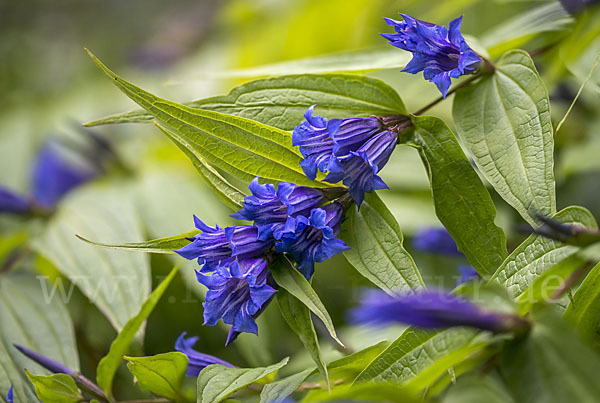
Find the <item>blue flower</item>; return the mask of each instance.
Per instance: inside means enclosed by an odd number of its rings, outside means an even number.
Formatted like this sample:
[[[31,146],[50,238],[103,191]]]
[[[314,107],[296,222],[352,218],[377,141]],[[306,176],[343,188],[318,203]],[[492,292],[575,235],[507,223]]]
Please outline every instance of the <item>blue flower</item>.
[[[229,270],[220,267],[209,276],[197,271],[197,280],[208,288],[204,304],[204,324],[213,326],[222,318],[224,323],[232,325],[233,331],[257,333],[258,329],[253,316],[272,298],[276,290],[267,284],[267,260],[260,258],[235,261],[229,265]]]
[[[43,367],[54,373],[63,373],[69,375],[73,375],[77,372],[53,360],[34,351],[22,346],[14,344],[14,347],[23,354]]]
[[[382,291],[376,290],[370,290],[365,296],[360,306],[356,308],[350,313],[354,322],[380,325],[398,323],[402,323],[424,328],[440,329],[458,326],[464,326],[487,330],[497,333],[512,330],[518,326],[522,326],[525,322],[520,318],[510,314],[489,312],[470,302],[457,296],[442,292],[429,291],[416,294],[412,294],[396,297],[392,297]]]
[[[176,341],[175,346],[175,351],[185,354],[189,359],[186,376],[193,377],[197,377],[201,370],[208,366],[208,365],[217,364],[223,365],[232,368],[236,367],[228,362],[208,354],[201,353],[193,349],[194,344],[198,341],[198,337],[185,338],[187,332],[183,332]]]
[[[295,127],[292,134],[292,142],[293,146],[299,146],[300,151],[305,158],[300,164],[308,178],[315,180],[318,169],[322,172],[341,172],[341,167],[333,155],[334,144],[329,132],[326,119],[320,116],[313,116],[315,104],[307,109],[304,115],[305,119],[300,125]]]
[[[475,270],[473,266],[467,265],[460,265],[459,264],[458,269],[460,275],[459,284],[462,284],[473,279],[477,279],[481,277],[477,271]]]
[[[36,202],[46,209],[53,208],[59,200],[71,190],[80,185],[96,177],[100,174],[100,169],[94,164],[85,160],[79,155],[68,155],[66,149],[62,148],[57,143],[49,142],[43,146],[38,155],[33,169],[32,180],[32,195]]]
[[[8,393],[6,399],[8,403],[13,403],[14,396],[13,395],[13,386],[11,385],[8,391]]]
[[[382,179],[377,174],[388,161],[396,145],[398,134],[391,131],[383,131],[370,138],[355,151],[350,151],[346,157],[338,158],[344,171],[341,173],[329,173],[325,181],[332,183],[337,183],[342,181],[344,185],[348,186],[348,190],[352,198],[358,206],[363,202],[365,193],[372,192],[379,189],[387,189],[388,187]]]
[[[415,249],[425,252],[429,252],[437,254],[457,256],[464,256],[458,249],[454,240],[445,228],[427,228],[419,231],[413,238],[413,245]]]
[[[338,234],[344,210],[338,203],[334,202],[320,208],[313,209],[309,217],[301,216],[289,220],[290,226],[294,229],[283,234],[282,238],[274,244],[277,252],[289,252],[298,264],[299,271],[308,279],[313,275],[315,262],[319,263],[349,248],[342,240],[335,238]]]
[[[278,184],[277,191],[272,184],[259,185],[257,177],[248,186],[253,195],[245,197],[243,209],[232,215],[233,218],[252,221],[258,230],[258,236],[260,240],[266,240],[272,237],[280,239],[288,218],[300,215],[308,216],[313,208],[318,207],[324,203],[326,199],[322,190],[308,187],[298,186],[292,183],[282,182]]]
[[[273,243],[272,239],[260,240],[258,236],[258,228],[244,225],[228,227],[224,229],[218,226],[210,227],[194,216],[195,225],[201,232],[190,239],[191,243],[174,251],[183,257],[190,260],[197,259],[199,265],[203,266],[201,272],[210,272],[215,270],[219,267],[226,267],[236,259],[242,259],[258,257],[263,255],[272,248]]]
[[[451,78],[457,78],[463,75],[475,72],[482,60],[467,44],[460,31],[462,16],[450,22],[448,29],[444,26],[440,26],[413,18],[402,13],[403,21],[398,21],[388,18],[384,18],[389,26],[393,26],[396,32],[392,34],[381,34],[394,46],[413,53],[413,58],[402,71],[415,74],[423,70],[424,78],[436,84],[441,93],[445,97],[451,84]]]
[[[29,213],[31,210],[31,205],[29,200],[25,197],[19,194],[14,192],[7,188],[0,186],[0,213],[25,214]]]

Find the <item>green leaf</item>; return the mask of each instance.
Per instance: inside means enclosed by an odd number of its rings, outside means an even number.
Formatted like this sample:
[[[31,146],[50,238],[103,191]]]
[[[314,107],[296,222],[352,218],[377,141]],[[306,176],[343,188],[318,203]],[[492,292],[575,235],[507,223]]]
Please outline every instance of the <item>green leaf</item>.
[[[503,198],[520,213],[522,217],[532,225],[537,223],[536,214],[551,215],[556,211],[553,152],[554,145],[552,124],[550,118],[550,107],[547,90],[537,71],[533,62],[525,51],[515,50],[507,53],[502,57],[493,73],[470,85],[457,91],[454,101],[453,114],[458,133],[483,175]]]
[[[143,231],[133,200],[131,183],[94,184],[81,188],[64,200],[44,231],[33,243],[36,250],[47,258],[103,312],[117,331],[121,330],[128,320],[138,313],[150,290],[150,275],[149,260],[147,255],[107,249],[85,244],[74,236],[78,234],[97,240],[120,239],[124,243],[137,242],[144,238]]]
[[[305,348],[310,355],[329,387],[329,380],[326,365],[321,354],[318,339],[311,317],[310,312],[306,305],[289,293],[284,289],[279,289],[276,295],[277,302],[283,317],[290,327],[299,337]]]
[[[36,390],[37,397],[43,402],[56,403],[76,403],[82,401],[83,399],[72,377],[65,374],[56,374],[49,376],[39,376],[31,374],[29,371],[25,370],[26,374],[33,384]]]
[[[192,237],[200,232],[196,230],[183,234],[141,242],[118,244],[114,244],[102,243],[89,240],[77,234],[75,236],[81,240],[92,245],[112,249],[118,249],[139,251],[148,253],[169,254],[176,253],[173,251],[189,244],[188,237]]]
[[[499,378],[489,375],[471,374],[467,374],[459,378],[455,385],[451,385],[441,401],[443,403],[479,403],[483,402],[490,403],[516,403],[510,394],[506,387]]]
[[[122,356],[126,354],[137,332],[153,310],[178,271],[177,265],[152,293],[144,303],[139,313],[129,320],[117,337],[112,343],[109,352],[99,363],[97,369],[97,383],[107,396],[112,396],[112,385],[115,374],[121,362]]]
[[[415,393],[400,385],[382,382],[373,382],[371,383],[348,385],[341,385],[332,389],[331,393],[325,390],[317,390],[310,393],[309,398],[304,399],[303,402],[323,402],[330,401],[334,402],[351,401],[386,402],[390,402],[415,403],[423,401],[417,397]]]
[[[134,375],[141,390],[150,392],[157,395],[165,397],[172,400],[180,402],[185,400],[181,394],[180,390],[188,364],[188,358],[185,354],[178,352],[170,352],[147,357],[124,357],[128,362],[127,366],[132,374]]]
[[[405,293],[425,287],[423,281],[413,259],[403,246],[403,236],[400,228],[396,220],[386,206],[374,192],[367,195],[359,210],[354,206],[347,214],[347,218],[342,227],[341,237],[351,249],[344,252],[344,256],[361,274],[380,288],[391,294],[398,293]]]
[[[205,159],[208,164],[248,182],[257,176],[274,182],[289,181],[297,184],[318,187],[330,186],[320,182],[311,180],[305,176],[300,166],[301,157],[298,150],[292,147],[290,133],[247,119],[217,112],[191,108],[160,98],[139,88],[117,76],[88,51],[89,55],[99,67],[123,93],[153,115],[158,120],[169,126],[178,137],[177,143]]]
[[[278,363],[267,367],[251,368],[231,368],[216,364],[210,365],[203,369],[200,373],[197,380],[197,403],[217,403],[223,400],[236,391],[248,385],[256,382],[275,372],[287,364],[290,359],[286,357]]]
[[[287,377],[267,385],[262,389],[260,396],[260,403],[281,403],[285,401],[287,397],[291,395],[313,372],[313,369],[309,369]]]
[[[600,391],[600,384],[597,379],[597,375],[600,371],[600,364],[597,353],[582,342],[576,332],[572,329],[553,312],[549,309],[534,315],[534,326],[528,336],[505,347],[499,361],[501,373],[517,402],[597,402]]]
[[[598,335],[597,331],[600,318],[600,264],[598,264],[588,274],[575,293],[564,314],[564,319],[568,321],[579,333],[583,339],[598,346]]]
[[[356,379],[355,383],[384,381],[410,385],[411,389],[416,391],[421,390],[434,382],[437,378],[455,365],[484,347],[487,343],[487,339],[476,330],[463,328],[454,328],[438,332],[425,330],[419,330],[411,327],[407,330],[367,366]]]
[[[380,80],[360,75],[338,74],[302,74],[300,75],[288,75],[257,80],[246,83],[232,89],[228,95],[203,99],[184,104],[185,106],[234,115],[254,120],[284,130],[290,131],[303,120],[303,115],[309,106],[317,104],[316,112],[328,118],[341,118],[353,116],[386,115],[406,113],[403,103],[396,92],[389,86]],[[85,124],[89,126],[117,123],[146,122],[153,120],[153,115],[143,110],[139,110],[102,119]]]
[[[338,338],[333,323],[329,314],[318,296],[310,284],[298,270],[293,265],[288,259],[281,255],[270,267],[270,271],[276,283],[298,299],[323,322],[332,338],[341,346],[344,347],[343,343]]]
[[[403,52],[395,48],[386,47],[382,48],[347,52],[342,52],[276,63],[242,69],[232,70],[216,73],[207,73],[204,78],[247,78],[296,74],[343,72],[350,72],[354,73],[385,69],[399,69],[405,66],[411,59],[411,53]]]
[[[490,280],[502,284],[507,290],[511,297],[516,298],[525,292],[533,282],[535,278],[561,261],[577,252],[579,248],[556,241],[535,234],[530,236],[509,255],[494,274]],[[588,210],[575,206],[566,208],[555,214],[553,218],[565,223],[575,223],[593,228],[597,227],[595,220]]]
[[[496,210],[489,194],[460,147],[454,135],[440,119],[432,117],[417,117],[412,118],[415,128],[415,141],[427,170],[430,179],[436,214],[457,244],[459,250],[464,253],[476,270],[483,276],[491,274],[502,262],[506,256],[506,238],[503,230],[494,224]]]
[[[204,181],[218,198],[228,207],[236,211],[243,208],[243,200],[246,195],[241,191],[231,184],[224,178],[210,165],[206,161],[194,148],[186,138],[157,123],[154,124],[177,145],[190,160],[201,176]]]
[[[13,344],[19,344],[38,352],[74,370],[79,371],[79,360],[72,321],[64,301],[68,302],[69,293],[63,294],[60,290],[68,289],[68,285],[64,285],[60,277],[55,284],[51,284],[42,276],[37,277],[25,271],[18,272],[0,275],[0,378],[10,380],[14,387],[14,392],[19,402],[34,399],[33,391],[22,369],[29,368],[37,373],[50,375],[48,371],[17,351]],[[9,386],[0,381],[0,390],[5,396]]]

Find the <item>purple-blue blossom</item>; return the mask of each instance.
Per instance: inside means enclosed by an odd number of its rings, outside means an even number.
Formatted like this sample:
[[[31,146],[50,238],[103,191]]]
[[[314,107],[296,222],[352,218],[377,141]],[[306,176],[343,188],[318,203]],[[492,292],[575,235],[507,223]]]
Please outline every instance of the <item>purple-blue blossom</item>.
[[[467,265],[459,265],[458,267],[458,271],[460,275],[459,284],[462,284],[473,279],[477,279],[481,277],[477,271],[475,270],[473,266]]]
[[[337,238],[344,211],[343,207],[337,202],[333,202],[321,208],[313,209],[309,217],[301,216],[289,220],[290,226],[294,230],[284,233],[281,239],[276,242],[275,246],[276,252],[288,252],[298,264],[298,270],[308,279],[313,275],[315,262],[319,263],[349,248],[343,241]]]
[[[256,177],[249,186],[252,195],[245,197],[243,209],[232,215],[233,218],[244,220],[253,221],[253,225],[258,228],[259,240],[266,240],[270,238],[280,239],[284,230],[288,217],[296,217],[300,215],[309,216],[311,210],[324,204],[326,200],[323,190],[319,189],[301,186],[286,182],[280,182],[277,186],[277,190],[273,184],[260,185]]]
[[[458,326],[466,326],[491,331],[495,333],[509,331],[524,324],[523,320],[513,315],[488,311],[460,297],[441,291],[430,291],[393,297],[380,290],[371,290],[364,295],[360,305],[351,312],[352,319],[355,323],[381,325],[400,323],[426,328],[441,329]]]
[[[214,326],[221,318],[224,323],[232,325],[232,329],[237,332],[247,332],[257,334],[258,330],[254,316],[273,296],[276,290],[267,284],[268,273],[266,260],[262,258],[256,258],[232,262],[228,269],[220,266],[211,274],[197,273],[197,278],[200,283],[206,286],[208,290],[205,297],[204,308],[204,324]]]
[[[214,356],[196,351],[193,347],[197,341],[199,337],[193,337],[185,338],[187,332],[183,332],[176,341],[175,346],[175,351],[185,354],[189,359],[186,376],[191,377],[197,377],[201,370],[205,368],[207,365],[218,364],[232,368],[236,367],[235,366],[224,360],[218,358]]]
[[[11,385],[8,391],[6,399],[8,403],[13,403],[13,402],[14,397],[13,386]]]
[[[390,34],[380,34],[394,46],[413,53],[412,59],[402,71],[414,74],[423,71],[424,79],[434,83],[445,98],[451,84],[451,78],[457,78],[463,75],[470,74],[477,70],[482,59],[469,47],[460,31],[462,16],[451,21],[448,28],[431,23],[419,20],[402,13],[403,21],[385,18],[388,25],[394,27],[396,33]]]
[[[0,186],[0,213],[22,214],[26,214],[31,211],[31,205],[29,200],[25,197],[7,188]]]
[[[464,256],[458,249],[456,243],[446,229],[442,227],[436,227],[432,228],[426,228],[419,231],[415,234],[412,243],[414,248],[420,251],[438,254],[456,256]]]
[[[29,358],[43,367],[54,373],[63,373],[69,375],[73,375],[77,372],[45,356],[23,346],[15,344],[14,347],[23,354]]]

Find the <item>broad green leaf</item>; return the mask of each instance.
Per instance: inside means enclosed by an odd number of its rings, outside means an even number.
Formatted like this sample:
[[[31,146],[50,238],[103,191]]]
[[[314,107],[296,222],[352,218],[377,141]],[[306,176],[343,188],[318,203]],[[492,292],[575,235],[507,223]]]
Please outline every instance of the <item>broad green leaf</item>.
[[[360,273],[380,288],[391,294],[398,293],[406,293],[425,287],[422,278],[411,256],[403,247],[403,236],[400,228],[396,220],[386,206],[374,192],[366,195],[365,199],[360,208],[353,207],[347,214],[347,220],[343,223],[341,238],[352,248],[344,252],[344,256]]]
[[[149,253],[168,254],[173,254],[175,250],[187,245],[190,241],[186,239],[200,233],[196,230],[184,234],[163,238],[156,239],[143,242],[138,242],[119,244],[112,244],[96,242],[85,238],[80,235],[76,235],[77,238],[92,245],[112,249],[120,249],[145,252]]]
[[[480,40],[482,45],[486,47],[489,53],[492,58],[496,57],[507,51],[520,47],[531,40],[538,34],[545,32],[558,31],[565,30],[574,20],[562,6],[559,1],[554,1],[535,7],[510,18],[484,33]]]
[[[256,382],[275,372],[287,364],[290,359],[286,357],[278,363],[267,367],[251,368],[231,368],[216,364],[210,365],[203,369],[200,373],[197,380],[197,403],[217,403],[223,400],[236,391],[248,385]]]
[[[224,178],[210,165],[206,161],[194,148],[186,138],[157,123],[156,126],[176,144],[190,160],[201,176],[204,181],[218,198],[227,206],[236,211],[243,208],[243,200],[246,195],[241,191],[231,184]]]
[[[188,364],[188,358],[185,354],[177,352],[171,352],[148,357],[124,357],[128,362],[127,366],[132,374],[134,375],[141,390],[150,392],[157,395],[179,402],[187,400],[181,395],[180,390]]]
[[[302,302],[284,289],[281,289],[277,291],[276,299],[283,317],[292,330],[298,335],[305,348],[315,363],[319,371],[329,386],[329,380],[326,365],[321,354],[317,334],[314,327],[308,307]]]
[[[393,402],[414,403],[423,401],[418,398],[416,394],[400,385],[384,382],[373,382],[371,383],[349,385],[341,385],[333,388],[331,392],[324,390],[319,390],[311,392],[302,402],[324,402],[328,401],[337,402],[357,401],[380,402]]]
[[[495,281],[506,287],[511,297],[516,298],[525,292],[533,282],[535,278],[561,261],[577,252],[579,248],[564,244],[535,234],[530,236],[509,255],[489,281]],[[567,207],[556,214],[552,217],[564,223],[575,223],[590,227],[597,228],[596,223],[592,215],[584,207]]]
[[[26,401],[34,401],[35,397],[35,394],[29,382],[25,380],[22,374],[22,369],[15,364],[10,355],[8,348],[13,348],[12,345],[5,345],[4,340],[0,344],[0,401],[7,403],[5,399],[11,386],[13,387],[14,400],[15,402]]]
[[[158,120],[171,128],[171,133],[177,135],[176,143],[192,152],[196,153],[206,160],[208,164],[248,182],[257,176],[274,182],[289,181],[297,184],[318,187],[329,186],[320,182],[311,180],[305,176],[300,166],[301,157],[298,151],[291,146],[291,137],[288,132],[244,118],[212,111],[191,108],[158,97],[141,89],[117,76],[99,61],[96,57],[89,53],[91,57],[98,66],[124,94],[150,113]]]
[[[87,244],[76,238],[75,233],[97,241],[118,240],[123,243],[138,242],[144,238],[143,231],[133,200],[131,183],[92,184],[79,189],[61,203],[58,211],[50,220],[46,229],[33,243],[36,250],[47,258],[103,312],[117,331],[121,330],[128,320],[138,313],[150,290],[149,258],[145,254],[106,249]]]
[[[516,403],[500,379],[491,375],[468,374],[459,378],[456,384],[450,386],[447,392],[441,400],[442,403],[479,403],[483,402],[490,403]]]
[[[83,399],[72,377],[65,374],[56,374],[48,376],[39,376],[31,374],[29,371],[25,370],[26,374],[33,384],[36,390],[37,397],[43,402],[56,403],[76,403],[82,401]]]
[[[356,73],[377,70],[403,68],[411,59],[410,53],[400,51],[396,48],[384,47],[386,48],[370,49],[348,52],[343,52],[276,63],[248,68],[217,72],[205,73],[202,78],[247,78],[296,74],[344,72],[351,72]],[[186,81],[193,80],[193,76],[184,80]]]
[[[298,270],[286,258],[282,256],[270,266],[270,271],[276,283],[298,299],[323,322],[332,338],[343,347],[343,343],[338,338],[333,323],[329,314],[318,296],[310,284]]]
[[[328,118],[341,118],[355,116],[386,115],[406,113],[403,103],[396,92],[389,86],[380,80],[360,75],[338,74],[302,74],[300,75],[288,75],[257,80],[246,83],[232,89],[228,95],[203,99],[183,104],[189,107],[214,111],[243,117],[285,130],[290,131],[303,120],[303,115],[309,106],[317,104],[316,112]],[[153,120],[153,115],[143,110],[131,112],[112,116],[89,123],[85,126],[92,126],[115,123],[146,122]]]
[[[410,385],[411,390],[420,390],[433,383],[438,377],[470,355],[482,349],[487,343],[487,339],[476,330],[463,328],[454,328],[438,332],[436,331],[419,330],[410,327],[385,350],[366,367],[356,379],[355,383],[384,381]]]
[[[152,293],[144,303],[139,313],[129,320],[117,337],[112,343],[108,353],[99,363],[97,369],[97,383],[107,396],[112,396],[112,385],[115,374],[121,362],[122,356],[126,354],[137,332],[153,310],[178,271],[178,267],[174,267],[170,273]]]
[[[564,319],[568,321],[572,326],[576,328],[583,339],[598,346],[598,335],[597,331],[600,318],[600,263],[590,271],[575,293],[564,314]]]
[[[260,396],[260,403],[281,403],[285,401],[287,397],[291,395],[313,372],[311,368],[301,372],[287,377],[267,385],[262,389]]]
[[[0,276],[0,345],[0,376],[3,372],[14,385],[14,392],[19,402],[31,400],[33,393],[25,374],[22,369],[27,368],[37,373],[49,375],[48,371],[17,351],[13,344],[22,345],[48,357],[76,371],[80,369],[73,324],[65,303],[69,301],[70,293],[61,291],[69,288],[62,283],[62,279],[57,279],[58,283],[51,284],[42,276],[37,277],[24,271],[19,272]],[[7,392],[9,384],[5,390],[0,380],[0,391]]]
[[[550,107],[547,90],[537,71],[533,62],[525,51],[515,50],[507,53],[500,59],[493,74],[486,75],[480,80],[457,91],[454,101],[453,114],[458,134],[483,175],[503,198],[520,213],[522,217],[532,225],[537,223],[536,214],[551,215],[556,211],[553,152],[554,145],[552,124],[550,118]]]
[[[440,119],[432,117],[417,117],[412,118],[415,128],[414,139],[428,172],[430,179],[436,214],[442,223],[456,242],[459,250],[464,253],[476,270],[483,276],[491,274],[502,262],[506,256],[506,238],[504,232],[495,223],[496,209],[488,192],[459,145],[454,135]]]
[[[597,402],[600,395],[600,384],[597,379],[597,375],[600,371],[600,364],[597,353],[582,342],[577,333],[548,308],[546,311],[533,316],[535,320],[534,325],[529,335],[506,346],[499,360],[501,374],[517,402],[571,402],[592,403]]]

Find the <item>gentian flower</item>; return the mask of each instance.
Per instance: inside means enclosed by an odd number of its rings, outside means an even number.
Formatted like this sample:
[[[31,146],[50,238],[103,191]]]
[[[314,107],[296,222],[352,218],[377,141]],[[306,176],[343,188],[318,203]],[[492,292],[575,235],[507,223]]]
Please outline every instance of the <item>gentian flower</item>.
[[[415,74],[423,70],[424,78],[429,81],[435,83],[441,93],[445,97],[451,84],[451,78],[457,78],[463,75],[470,74],[476,71],[482,59],[469,47],[460,31],[462,16],[451,21],[448,28],[431,23],[419,20],[402,13],[403,21],[394,20],[389,18],[384,18],[388,25],[394,27],[396,33],[390,34],[380,34],[394,46],[413,53],[413,58],[402,71]]]
[[[413,244],[414,248],[420,251],[438,254],[456,256],[464,256],[458,249],[454,240],[445,228],[427,228],[419,231],[413,238]]]
[[[257,334],[258,329],[253,315],[257,313],[263,305],[265,305],[277,291],[267,284],[267,261],[263,257],[232,262],[228,270],[220,267],[210,276],[197,271],[197,280],[208,288],[204,305],[204,324],[213,326],[222,318],[224,323],[232,325],[232,330],[239,332],[248,332]]]
[[[27,214],[31,209],[31,205],[29,200],[25,197],[4,187],[0,186],[0,213]]]
[[[305,113],[306,120],[293,130],[293,145],[299,145],[304,159],[301,163],[304,171],[311,179],[315,179],[317,170],[328,173],[325,181],[332,183],[342,182],[349,188],[349,192],[356,203],[360,205],[364,199],[364,193],[388,187],[377,174],[387,162],[396,145],[400,122],[408,122],[405,116],[399,116],[337,119],[327,120],[319,116],[313,117],[314,104]]]
[[[226,267],[237,258],[240,259],[259,257],[263,255],[272,248],[273,243],[272,239],[260,240],[258,236],[258,230],[256,227],[244,225],[228,227],[224,229],[218,226],[210,227],[194,216],[195,227],[202,232],[188,239],[192,242],[174,252],[189,260],[197,259],[199,265],[203,266],[201,272],[211,272],[216,270],[219,266]]]
[[[460,284],[464,283],[473,279],[481,278],[481,277],[477,271],[475,270],[473,266],[467,265],[460,265],[459,264],[458,269],[460,275],[459,284]]]
[[[69,375],[75,375],[77,372],[45,356],[25,347],[15,344],[14,347],[23,354],[29,358],[43,367],[54,373],[63,373]]]
[[[8,391],[6,399],[8,403],[13,403],[14,396],[13,395],[13,386],[11,385]]]
[[[191,377],[197,377],[201,370],[208,366],[208,365],[217,364],[223,365],[232,368],[236,367],[228,362],[208,354],[201,353],[193,349],[194,344],[198,341],[198,337],[185,338],[187,332],[183,332],[176,341],[175,346],[175,351],[185,354],[189,359],[186,376]]]
[[[349,248],[342,240],[335,238],[338,234],[344,211],[340,204],[333,202],[321,208],[313,209],[309,217],[299,216],[288,221],[292,230],[283,234],[282,238],[274,244],[277,252],[289,252],[298,264],[299,271],[308,279],[313,275],[315,262],[319,263]]]
[[[260,240],[266,240],[272,237],[280,239],[288,218],[300,215],[308,216],[313,208],[321,206],[326,200],[323,190],[319,189],[301,186],[286,182],[280,182],[276,190],[274,185],[270,184],[259,185],[257,177],[248,186],[253,195],[245,197],[244,208],[231,216],[233,218],[251,221],[258,230],[258,236]]]
[[[424,328],[442,329],[451,327],[464,326],[490,331],[496,333],[510,331],[523,326],[527,323],[524,319],[510,314],[490,312],[460,297],[444,292],[429,291],[417,294],[412,294],[396,297],[392,297],[382,291],[372,290],[366,294],[360,306],[351,311],[351,316],[354,322],[380,325],[398,323],[402,323]]]

